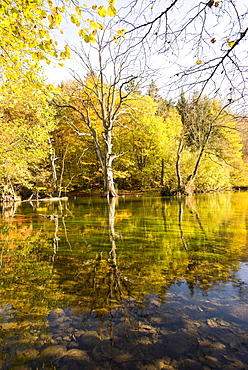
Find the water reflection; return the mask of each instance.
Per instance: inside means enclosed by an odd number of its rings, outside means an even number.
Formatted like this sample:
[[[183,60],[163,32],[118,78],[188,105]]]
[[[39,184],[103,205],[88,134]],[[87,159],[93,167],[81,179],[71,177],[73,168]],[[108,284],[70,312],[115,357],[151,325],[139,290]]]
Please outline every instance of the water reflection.
[[[20,204],[10,216],[1,218],[0,227],[1,255],[0,260],[0,318],[1,322],[0,365],[2,369],[22,368],[27,369],[55,368],[62,369],[209,369],[218,368],[233,369],[248,368],[248,315],[246,310],[248,287],[246,276],[248,263],[246,243],[247,237],[247,226],[248,195],[241,193],[180,198],[148,198],[112,199],[109,203],[102,199],[83,199],[75,202]]]

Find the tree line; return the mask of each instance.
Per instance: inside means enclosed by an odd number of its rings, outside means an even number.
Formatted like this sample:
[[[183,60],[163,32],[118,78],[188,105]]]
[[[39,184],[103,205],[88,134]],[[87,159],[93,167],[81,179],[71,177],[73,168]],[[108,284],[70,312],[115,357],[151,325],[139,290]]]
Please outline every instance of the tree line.
[[[160,190],[164,194],[190,194],[194,192],[216,191],[229,189],[235,186],[246,186],[247,165],[242,143],[242,131],[232,113],[217,100],[211,100],[206,96],[200,97],[197,92],[188,97],[182,92],[177,102],[167,101],[161,97],[156,84],[152,80],[146,93],[142,93],[131,81],[118,91],[111,85],[105,84],[93,73],[81,81],[71,80],[52,90],[49,97],[32,85],[17,81],[7,88],[1,102],[1,112],[0,179],[2,198],[6,199],[20,195],[26,199],[33,195],[46,196],[64,196],[69,194],[90,193],[101,193],[108,197],[112,197],[124,191],[140,191],[154,189]]]

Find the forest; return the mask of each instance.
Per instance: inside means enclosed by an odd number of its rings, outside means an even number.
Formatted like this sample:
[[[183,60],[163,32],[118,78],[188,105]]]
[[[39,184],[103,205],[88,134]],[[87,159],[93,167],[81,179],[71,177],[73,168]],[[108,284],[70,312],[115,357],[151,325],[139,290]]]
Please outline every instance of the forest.
[[[138,14],[133,9],[139,5],[139,12],[145,12],[140,1],[136,1],[126,9],[133,20],[130,30],[123,28],[128,22],[113,0],[109,0],[107,5],[83,5],[72,3],[73,15],[66,4],[59,7],[49,1],[47,5],[40,1],[19,1],[1,3],[0,15],[3,26],[0,32],[3,40],[1,47],[1,77],[0,176],[1,200],[7,201],[23,199],[99,194],[110,197],[133,192],[156,191],[164,195],[185,194],[228,190],[247,187],[248,154],[247,121],[246,114],[237,110],[237,106],[231,104],[240,99],[241,84],[244,80],[230,87],[231,80],[225,62],[245,38],[246,30],[241,33],[236,30],[236,40],[226,39],[227,49],[223,51],[217,64],[208,65],[200,59],[194,60],[194,68],[189,70],[196,80],[208,68],[209,75],[202,81],[202,86],[190,82],[191,91],[183,81],[177,85],[177,93],[165,98],[158,85],[155,71],[150,67],[148,51],[151,40],[150,29],[146,30],[152,24],[160,33],[161,24],[156,26],[157,20],[163,21],[163,16],[169,13],[177,1],[169,3],[167,8],[142,25],[137,24]],[[62,67],[72,56],[78,60],[81,69],[70,71],[72,77],[55,86],[47,82],[41,63],[56,63]],[[80,43],[60,46],[51,31],[63,33],[63,22],[69,14],[71,24],[76,27]],[[217,74],[219,66],[223,67],[225,77],[229,79],[228,91],[233,94],[231,98],[225,95],[211,95],[210,90],[204,90]],[[195,12],[195,23],[203,12],[212,19],[225,10],[219,2],[209,2]],[[136,33],[142,28],[144,35],[139,39]],[[198,36],[204,45],[204,31]],[[160,71],[160,85],[164,75]],[[242,17],[237,12],[237,23]],[[91,18],[85,21],[84,13]],[[242,99],[246,95],[242,87]],[[88,27],[81,28],[84,21]],[[210,44],[214,44],[216,40],[212,38]]]

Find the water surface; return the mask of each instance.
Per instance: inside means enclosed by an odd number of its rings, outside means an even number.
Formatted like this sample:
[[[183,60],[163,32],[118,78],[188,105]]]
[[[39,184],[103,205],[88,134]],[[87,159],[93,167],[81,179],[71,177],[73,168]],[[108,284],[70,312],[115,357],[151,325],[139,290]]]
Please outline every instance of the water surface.
[[[0,224],[0,365],[2,369],[215,369],[248,369],[248,254],[247,241],[248,193],[214,194],[183,198],[139,197],[114,199],[108,204],[104,198],[86,198],[74,201],[27,203],[16,205],[15,209],[2,209]]]

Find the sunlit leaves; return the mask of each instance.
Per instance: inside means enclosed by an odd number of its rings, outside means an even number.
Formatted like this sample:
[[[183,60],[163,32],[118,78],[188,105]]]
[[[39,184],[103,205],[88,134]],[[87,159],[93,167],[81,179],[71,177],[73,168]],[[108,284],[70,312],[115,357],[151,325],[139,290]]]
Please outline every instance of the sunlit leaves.
[[[60,57],[63,59],[70,58],[70,49],[69,45],[65,45],[64,51],[60,53]]]
[[[108,15],[111,17],[115,17],[117,13],[116,8],[110,5],[108,8]]]
[[[88,22],[90,27],[94,29],[98,29],[99,27],[99,26],[98,22],[97,22],[93,20],[87,20],[87,22]]]
[[[30,84],[26,82],[13,81],[11,86],[5,85],[1,85],[1,96],[2,96],[0,109],[1,117],[1,123],[0,134],[3,139],[0,144],[0,186],[9,177],[14,183],[20,183],[23,185],[30,186],[30,182],[34,173],[34,167],[38,170],[37,166],[39,162],[45,158],[47,154],[47,140],[50,133],[55,127],[55,120],[53,107],[49,107],[46,96],[43,93],[42,89],[38,90],[36,84]],[[32,81],[34,74],[30,72],[26,77]],[[42,170],[40,167],[39,171],[41,174]],[[37,79],[37,85],[40,83]],[[44,86],[40,84],[41,89]]]
[[[71,14],[70,17],[71,22],[74,23],[78,28],[80,26],[80,22],[78,18],[73,14]]]
[[[231,49],[236,43],[235,41],[228,41],[228,45]]]
[[[105,17],[107,15],[107,11],[105,7],[104,6],[100,6],[98,9],[98,13],[101,17]]]
[[[76,6],[75,9],[76,13],[77,12],[79,20],[80,19],[82,19],[82,9],[78,6]]]
[[[91,34],[87,35],[84,36],[84,41],[87,43],[94,43],[96,41],[94,36]]]
[[[47,0],[48,7],[44,7],[43,3],[38,0],[24,2],[20,0],[13,2],[9,0],[0,3],[0,21],[2,26],[0,30],[1,44],[0,48],[2,55],[0,62],[0,66],[3,67],[2,73],[6,74],[7,78],[11,78],[10,72],[21,68],[22,64],[21,60],[26,59],[25,69],[29,64],[31,69],[39,68],[38,64],[41,60],[45,60],[49,64],[53,58],[57,58],[59,56],[63,59],[69,57],[69,52],[58,50],[58,45],[54,40],[48,29],[59,29],[64,19],[63,13],[68,12],[69,18],[72,23],[78,27],[81,25],[84,9],[89,7],[85,4],[81,6],[77,3],[74,7],[71,2],[65,2],[63,6],[58,6],[51,0]],[[103,25],[95,20],[95,16],[104,17],[108,15],[112,17],[116,15],[116,9],[114,6],[114,1],[110,0],[108,9],[101,5],[92,4],[92,22],[89,24],[93,31],[84,31],[85,42],[95,42],[96,30],[100,30],[104,29]],[[16,63],[14,56],[16,52],[20,54],[19,60],[20,64]],[[65,30],[60,29],[61,35]],[[74,13],[70,11],[73,9]]]
[[[202,62],[202,60],[197,60],[196,63],[198,65],[200,65]]]
[[[125,38],[125,35],[126,29],[120,29],[122,30],[118,30],[117,33],[117,34],[123,38]]]

